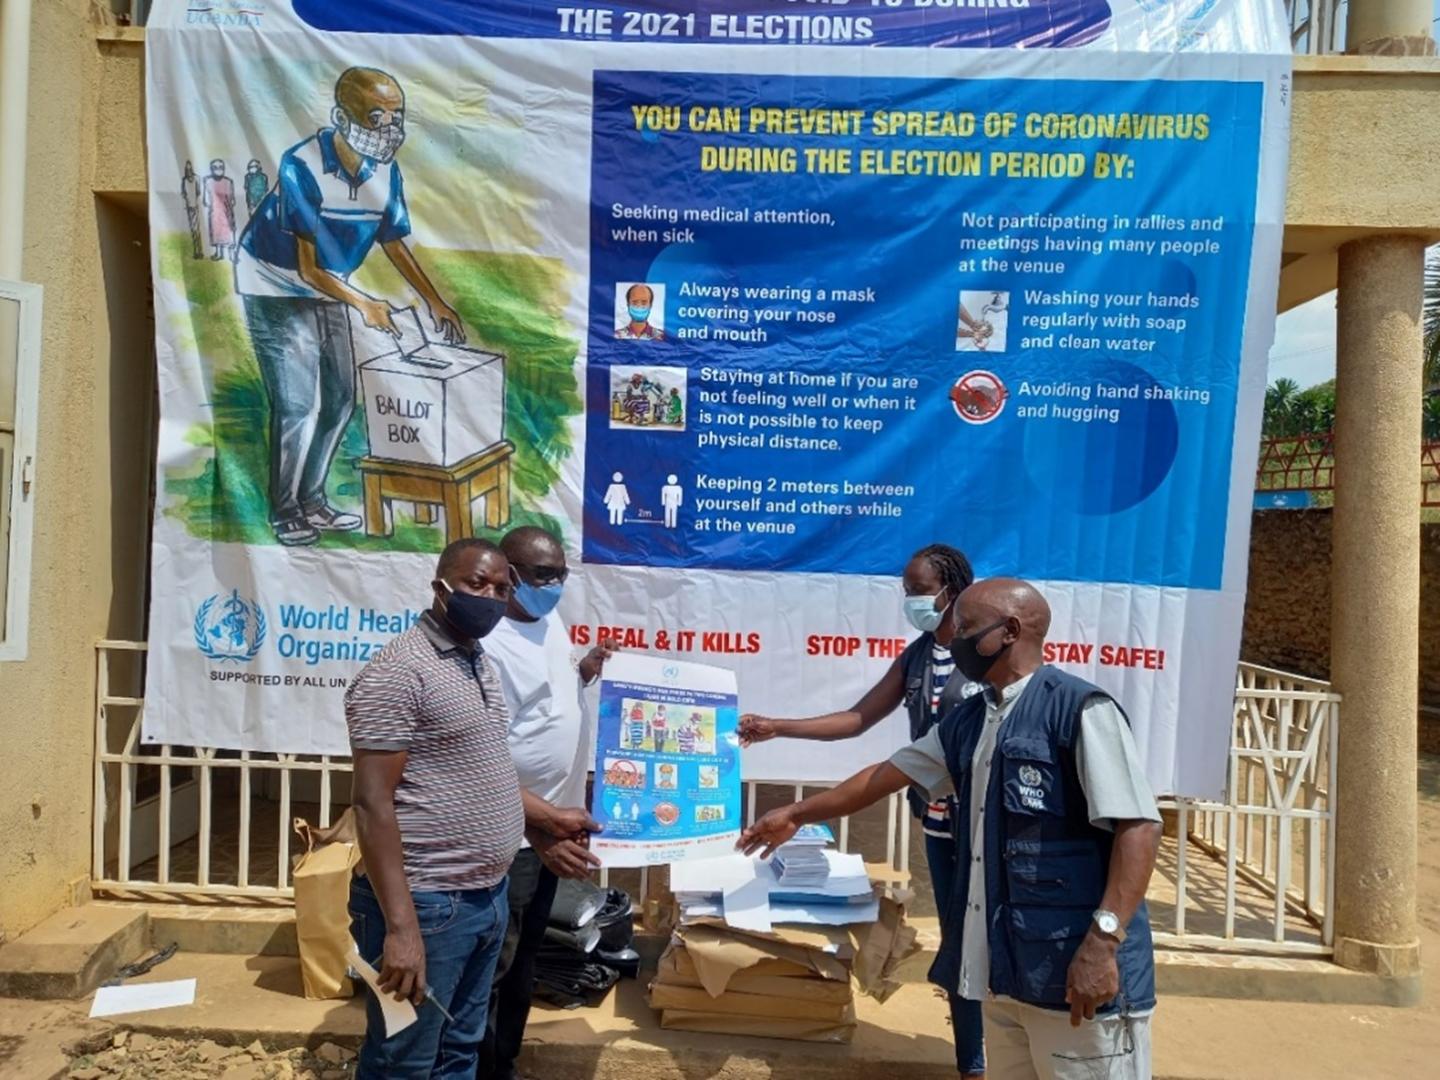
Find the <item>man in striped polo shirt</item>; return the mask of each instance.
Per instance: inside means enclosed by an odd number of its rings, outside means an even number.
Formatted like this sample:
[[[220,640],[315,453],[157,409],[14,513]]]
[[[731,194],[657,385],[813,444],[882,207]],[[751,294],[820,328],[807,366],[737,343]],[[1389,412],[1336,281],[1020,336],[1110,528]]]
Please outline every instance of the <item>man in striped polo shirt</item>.
[[[367,1032],[356,1075],[361,1080],[473,1077],[486,1027],[491,984],[507,923],[506,874],[526,831],[525,804],[507,744],[508,714],[496,669],[479,643],[503,617],[513,589],[512,569],[500,549],[485,540],[466,539],[447,546],[437,566],[432,609],[412,628],[387,645],[359,674],[346,694],[346,717],[354,761],[354,802],[365,873],[353,882],[350,903],[352,931],[363,958],[379,967],[381,989],[418,1005],[419,1022],[387,1040],[380,1006],[373,996],[367,1003]],[[548,826],[580,836],[596,827],[582,810],[549,814]]]

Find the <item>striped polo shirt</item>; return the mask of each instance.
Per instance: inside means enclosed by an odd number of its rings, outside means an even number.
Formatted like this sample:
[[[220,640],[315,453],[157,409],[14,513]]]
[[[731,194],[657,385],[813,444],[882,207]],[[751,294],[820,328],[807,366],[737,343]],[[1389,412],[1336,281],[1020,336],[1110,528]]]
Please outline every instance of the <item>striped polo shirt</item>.
[[[346,721],[353,750],[404,751],[409,754],[394,797],[407,881],[413,892],[454,891],[491,888],[504,878],[523,838],[524,816],[516,771],[508,749],[508,711],[495,667],[480,648],[471,654],[453,641],[428,611],[417,625],[388,644],[358,674],[346,693]]]

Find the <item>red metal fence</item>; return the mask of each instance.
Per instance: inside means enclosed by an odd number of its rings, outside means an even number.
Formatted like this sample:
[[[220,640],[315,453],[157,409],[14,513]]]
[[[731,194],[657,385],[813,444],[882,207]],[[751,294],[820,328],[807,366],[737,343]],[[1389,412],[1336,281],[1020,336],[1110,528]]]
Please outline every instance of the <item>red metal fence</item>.
[[[1334,441],[1333,432],[1299,436],[1269,437],[1262,439],[1256,482],[1256,491],[1334,491]],[[1429,442],[1422,445],[1419,477],[1422,507],[1440,507],[1440,442]]]

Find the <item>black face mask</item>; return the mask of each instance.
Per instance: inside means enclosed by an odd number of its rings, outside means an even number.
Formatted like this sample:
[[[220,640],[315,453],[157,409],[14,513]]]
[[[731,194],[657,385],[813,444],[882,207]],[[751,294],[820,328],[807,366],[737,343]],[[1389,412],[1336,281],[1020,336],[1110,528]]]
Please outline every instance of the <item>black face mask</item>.
[[[980,654],[977,647],[981,639],[1008,622],[1009,618],[1002,618],[996,622],[966,637],[955,636],[950,643],[950,652],[957,669],[969,682],[980,682],[999,658],[1011,647],[1007,644],[991,655]]]
[[[455,591],[443,582],[448,594],[445,609],[445,617],[456,631],[468,638],[479,639],[488,635],[504,616],[508,606],[507,601]]]

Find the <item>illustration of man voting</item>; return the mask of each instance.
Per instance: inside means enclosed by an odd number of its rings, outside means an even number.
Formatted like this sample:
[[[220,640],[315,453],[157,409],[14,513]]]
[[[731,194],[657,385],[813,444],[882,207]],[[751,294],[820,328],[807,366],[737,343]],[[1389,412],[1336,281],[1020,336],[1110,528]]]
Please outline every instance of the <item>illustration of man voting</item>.
[[[388,302],[357,289],[349,280],[378,244],[395,268],[425,302],[436,331],[451,345],[465,340],[459,314],[442,299],[404,241],[411,231],[401,172],[394,159],[405,138],[405,96],[397,81],[389,73],[355,66],[341,74],[335,85],[331,124],[289,149],[280,159],[277,184],[260,203],[241,237],[235,278],[270,407],[270,514],[276,539],[286,546],[313,545],[324,531],[353,531],[364,525],[360,516],[332,508],[324,491],[331,463],[356,404],[355,365],[346,309],[353,309],[368,327],[398,336]]]

